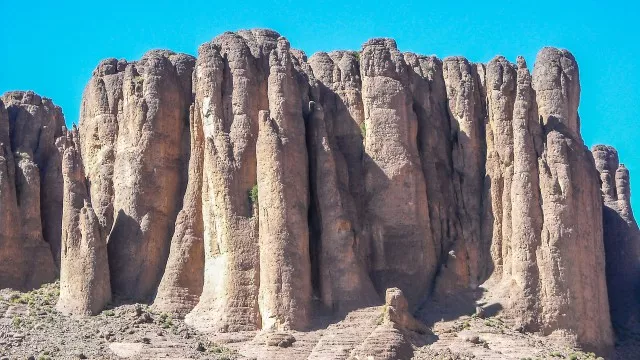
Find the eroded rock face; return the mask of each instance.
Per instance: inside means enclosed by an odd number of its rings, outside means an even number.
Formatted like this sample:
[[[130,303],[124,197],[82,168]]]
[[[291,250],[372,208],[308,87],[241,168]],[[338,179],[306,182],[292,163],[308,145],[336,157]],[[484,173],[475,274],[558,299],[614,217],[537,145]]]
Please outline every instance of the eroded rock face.
[[[62,158],[62,169],[64,185],[63,217],[60,284],[60,295],[56,308],[64,314],[83,315],[96,315],[111,301],[111,290],[106,240],[97,217],[94,212],[89,199],[78,142],[78,131],[74,129],[61,136],[57,142]]]
[[[358,253],[357,235],[351,220],[355,210],[354,200],[348,190],[348,183],[343,182],[347,176],[346,164],[333,138],[328,135],[323,108],[314,102],[309,102],[310,112],[307,131],[310,159],[310,173],[314,206],[317,211],[319,239],[318,252],[318,280],[320,284],[320,291],[324,305],[330,309],[343,313],[358,308],[375,304],[377,299],[376,293],[372,283],[367,274],[366,267]]]
[[[374,39],[364,44],[361,52],[341,51],[305,56],[272,30],[251,30],[223,34],[199,48],[198,59],[166,51],[150,51],[138,62],[110,59],[100,62],[85,91],[81,112],[79,142],[82,166],[75,145],[63,146],[65,159],[54,145],[64,121],[47,102],[28,93],[4,96],[7,112],[0,105],[0,208],[1,282],[21,287],[26,269],[52,269],[53,265],[26,265],[25,249],[56,248],[56,223],[64,224],[65,241],[75,246],[107,237],[111,285],[115,297],[146,301],[154,299],[155,309],[186,315],[188,323],[200,329],[221,332],[265,330],[304,330],[321,310],[335,315],[381,303],[387,289],[391,288],[388,320],[354,354],[396,358],[412,351],[404,332],[422,329],[411,314],[427,298],[487,291],[483,300],[491,300],[523,330],[566,334],[589,348],[603,349],[612,344],[605,273],[605,245],[610,298],[634,283],[638,231],[629,204],[628,173],[610,148],[596,147],[593,158],[580,137],[578,107],[580,89],[577,63],[568,51],[546,48],[539,53],[532,77],[522,57],[514,64],[499,56],[483,66],[458,57],[444,59],[399,52],[393,39]],[[91,256],[101,256],[97,247],[62,258],[68,269],[87,268],[90,274],[100,273]],[[62,189],[61,163],[66,166],[67,202],[41,189]],[[617,309],[632,308],[630,296],[611,309],[617,319]],[[91,312],[98,308],[85,302],[73,307]],[[88,179],[83,193],[81,169]],[[397,347],[385,350],[386,339]],[[316,296],[323,306],[313,307]]]
[[[161,278],[168,256],[171,236],[185,184],[183,174],[186,155],[183,151],[183,135],[188,127],[188,111],[191,100],[191,75],[194,57],[162,50],[153,50],[144,55],[140,61],[129,63],[112,59],[103,61],[94,72],[94,76],[85,90],[80,122],[82,141],[83,160],[91,186],[92,202],[96,204],[96,212],[103,229],[107,231],[112,287],[116,295],[137,300],[147,300],[153,296]]]
[[[177,217],[166,267],[155,298],[153,304],[154,308],[160,311],[184,316],[195,307],[199,300],[202,292],[204,279],[204,254],[202,204],[201,190],[202,186],[203,153],[204,141],[201,122],[195,120],[193,105],[190,117],[190,144],[191,148],[188,169],[188,182],[183,201],[183,206]]]
[[[356,347],[352,353],[351,359],[373,358],[378,359],[412,359],[414,354],[413,348],[420,338],[417,334],[423,335],[430,332],[427,326],[415,319],[409,312],[409,305],[406,297],[404,296],[403,291],[397,288],[391,288],[386,290],[385,299],[385,304],[380,315],[379,324],[371,334],[365,339],[363,343]]]
[[[606,256],[606,270],[611,316],[614,326],[618,330],[622,330],[638,323],[639,319],[637,302],[639,297],[640,253],[640,232],[632,211],[630,202],[629,171],[619,160],[617,151],[609,146],[597,145],[591,148],[597,168],[600,174],[603,203],[603,221],[604,241]],[[623,335],[624,331],[619,331]]]
[[[4,239],[1,246],[7,250],[0,250],[0,256],[6,257],[0,264],[5,270],[0,270],[4,279],[2,286],[23,289],[30,289],[55,279],[57,271],[54,258],[59,258],[61,229],[62,199],[62,175],[60,169],[60,155],[55,145],[56,138],[61,137],[64,121],[61,109],[53,104],[51,100],[29,92],[16,91],[6,93],[1,97],[5,107],[0,107],[3,151],[2,201],[4,226],[2,231]]]
[[[602,227],[602,203],[597,174],[593,158],[579,136],[577,108],[579,96],[577,65],[572,55],[565,50],[545,48],[539,52],[533,73],[532,86],[535,91],[539,117],[543,126],[544,148],[539,161],[539,169],[542,213],[545,220],[542,227],[542,251],[539,262],[541,280],[542,308],[541,320],[543,331],[548,332],[557,329],[566,329],[575,331],[579,342],[596,347],[612,345],[613,341],[609,315],[601,309],[608,308],[606,281],[604,275],[605,262]],[[592,314],[586,320],[583,314]],[[558,80],[561,75],[565,81]]]
[[[254,330],[260,328],[260,315],[258,309],[259,261],[257,204],[252,203],[250,192],[256,184],[256,143],[258,128],[258,111],[260,104],[260,74],[246,40],[237,34],[230,33],[219,36],[212,42],[201,46],[195,72],[195,118],[204,124],[203,207],[205,259],[204,289],[200,301],[188,319],[197,327],[225,331]]]
[[[365,152],[363,161],[365,185],[365,226],[371,237],[370,266],[373,281],[380,292],[389,287],[398,286],[404,289],[411,304],[415,305],[425,296],[431,284],[436,267],[436,248],[431,234],[426,187],[416,141],[418,129],[417,118],[412,109],[412,98],[409,87],[409,76],[407,66],[394,41],[389,39],[374,39],[364,44],[361,57],[362,90],[365,118],[364,124],[365,131],[364,142]]]

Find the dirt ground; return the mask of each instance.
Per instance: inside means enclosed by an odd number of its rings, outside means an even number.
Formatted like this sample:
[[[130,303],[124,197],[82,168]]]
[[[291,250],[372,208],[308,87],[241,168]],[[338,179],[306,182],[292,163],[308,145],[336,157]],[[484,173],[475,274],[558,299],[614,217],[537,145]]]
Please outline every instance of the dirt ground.
[[[64,317],[54,309],[58,294],[58,283],[53,283],[27,293],[5,290],[0,291],[0,359],[133,359],[257,359],[273,360],[324,359],[349,359],[353,349],[376,329],[381,307],[373,307],[354,311],[342,319],[325,319],[310,332],[209,334],[199,333],[171,315],[154,312],[147,305],[131,304],[112,307],[93,317]],[[500,316],[453,315],[442,305],[443,312],[423,317],[434,333],[423,336],[414,348],[414,359],[572,359],[597,359],[596,355],[577,351],[562,340],[517,332]],[[619,344],[620,359],[630,358],[636,349],[632,347],[635,337]],[[431,309],[440,305],[431,303]]]

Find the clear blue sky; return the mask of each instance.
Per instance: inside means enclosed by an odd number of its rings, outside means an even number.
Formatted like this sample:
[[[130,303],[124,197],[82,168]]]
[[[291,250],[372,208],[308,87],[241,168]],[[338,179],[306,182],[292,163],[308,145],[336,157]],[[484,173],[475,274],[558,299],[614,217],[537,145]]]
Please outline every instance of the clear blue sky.
[[[150,48],[165,48],[196,55],[198,45],[225,31],[256,27],[272,28],[288,38],[293,46],[311,54],[319,50],[358,49],[369,37],[395,37],[400,50],[441,56],[462,55],[473,61],[486,62],[499,53],[514,62],[517,55],[524,55],[531,69],[537,50],[546,45],[566,48],[573,52],[579,62],[582,87],[581,105],[582,133],[587,145],[602,143],[613,145],[618,149],[622,160],[631,170],[635,209],[640,214],[640,79],[638,68],[640,55],[639,6],[630,1],[604,3],[600,1],[534,1],[518,4],[502,1],[313,1],[136,1],[107,2],[101,1],[20,1],[1,0],[0,92],[16,89],[30,89],[50,98],[63,108],[68,123],[77,122],[82,90],[96,64],[103,58],[112,57],[135,60]]]

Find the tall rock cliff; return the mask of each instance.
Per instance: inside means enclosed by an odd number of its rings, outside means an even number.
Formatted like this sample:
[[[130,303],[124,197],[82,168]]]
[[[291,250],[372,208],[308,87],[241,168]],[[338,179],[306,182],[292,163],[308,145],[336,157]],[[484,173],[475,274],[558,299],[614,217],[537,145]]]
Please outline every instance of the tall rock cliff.
[[[60,295],[56,308],[64,314],[87,315],[94,315],[100,312],[111,300],[111,291],[106,240],[89,199],[84,172],[79,149],[77,127],[61,136],[56,143],[62,156],[62,170],[64,182],[64,194],[63,207],[60,286]]]
[[[107,232],[111,278],[114,294],[136,300],[148,300],[154,295],[161,278],[169,253],[170,242],[176,217],[186,184],[184,175],[188,153],[184,144],[188,138],[188,117],[191,100],[191,74],[195,58],[186,55],[155,49],[145,54],[140,61],[131,63],[109,59],[100,63],[85,90],[80,121],[82,157],[90,185],[90,193],[103,231]]]
[[[418,122],[412,107],[413,99],[410,92],[409,73],[408,68],[394,41],[389,39],[373,39],[363,45],[361,56],[362,94],[364,109],[364,143],[363,166],[365,189],[365,227],[370,236],[370,271],[378,292],[382,294],[388,288],[396,286],[403,289],[411,305],[415,305],[428,293],[436,268],[436,250],[431,233],[425,182],[417,146]]]
[[[637,300],[625,290],[637,288],[638,229],[631,211],[628,170],[619,165],[615,150],[600,146],[589,152],[581,138],[578,108],[580,93],[578,66],[570,52],[549,47],[540,50],[531,74],[523,57],[514,64],[499,56],[485,64],[475,64],[462,57],[439,58],[400,52],[392,39],[372,39],[358,51],[338,51],[307,56],[273,30],[250,30],[222,34],[199,48],[198,58],[163,50],[150,51],[135,63],[107,58],[97,66],[83,96],[79,129],[58,151],[55,140],[64,136],[61,110],[32,93],[5,94],[0,111],[0,286],[30,287],[52,279],[63,233],[62,284],[67,301],[75,293],[96,302],[72,303],[74,311],[95,313],[108,297],[104,278],[109,277],[114,300],[153,301],[155,309],[185,315],[187,323],[208,331],[306,330],[319,315],[343,315],[352,310],[382,303],[386,293],[402,294],[402,318],[419,308],[428,312],[427,300],[471,295],[474,300],[494,304],[519,330],[566,336],[588,348],[604,350],[614,343],[608,303],[616,323],[636,318]],[[404,334],[388,322],[378,332],[409,346]],[[82,291],[70,287],[70,278],[86,268]],[[101,251],[102,236],[107,243],[108,256]]]
[[[21,289],[29,289],[54,280],[57,272],[54,257],[59,260],[62,217],[62,201],[63,191],[60,155],[55,145],[56,139],[63,135],[64,120],[61,109],[53,104],[50,99],[40,97],[32,92],[15,91],[6,93],[2,96],[0,108],[0,143],[2,143],[2,157],[0,189],[2,211],[0,217],[2,225],[0,232],[2,239],[0,243],[0,286]]]
[[[629,171],[619,160],[617,151],[610,146],[596,145],[592,149],[597,169],[600,173],[601,187],[603,199],[603,220],[604,242],[606,254],[606,272],[611,314],[611,318],[618,333],[623,336],[626,330],[638,324],[640,317],[638,303],[640,296],[640,232],[631,208],[630,197],[630,184]]]

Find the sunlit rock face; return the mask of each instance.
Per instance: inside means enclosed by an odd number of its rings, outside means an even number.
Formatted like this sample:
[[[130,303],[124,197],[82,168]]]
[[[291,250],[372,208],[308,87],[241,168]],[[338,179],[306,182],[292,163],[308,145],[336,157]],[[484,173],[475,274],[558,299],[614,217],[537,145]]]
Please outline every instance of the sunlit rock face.
[[[635,318],[636,297],[618,295],[636,287],[638,230],[630,206],[629,175],[612,148],[597,145],[590,153],[581,138],[578,111],[580,91],[578,64],[568,50],[542,48],[531,71],[522,57],[515,64],[500,56],[480,65],[461,57],[440,58],[400,52],[392,39],[369,39],[359,51],[320,52],[309,58],[274,31],[257,29],[222,34],[199,48],[197,57],[160,50],[150,51],[137,61],[105,59],[96,68],[84,91],[78,132],[66,132],[60,108],[32,93],[7,93],[0,108],[0,269],[0,286],[31,287],[52,280],[60,263],[68,312],[95,313],[107,300],[152,302],[155,309],[185,316],[187,323],[201,330],[220,332],[307,330],[322,316],[343,316],[353,310],[383,303],[385,297],[399,309],[377,331],[400,347],[411,346],[402,331],[423,329],[410,314],[430,300],[470,293],[494,304],[519,330],[566,336],[588,348],[602,350],[614,344],[609,307],[616,323]],[[358,353],[385,347],[373,335]]]

